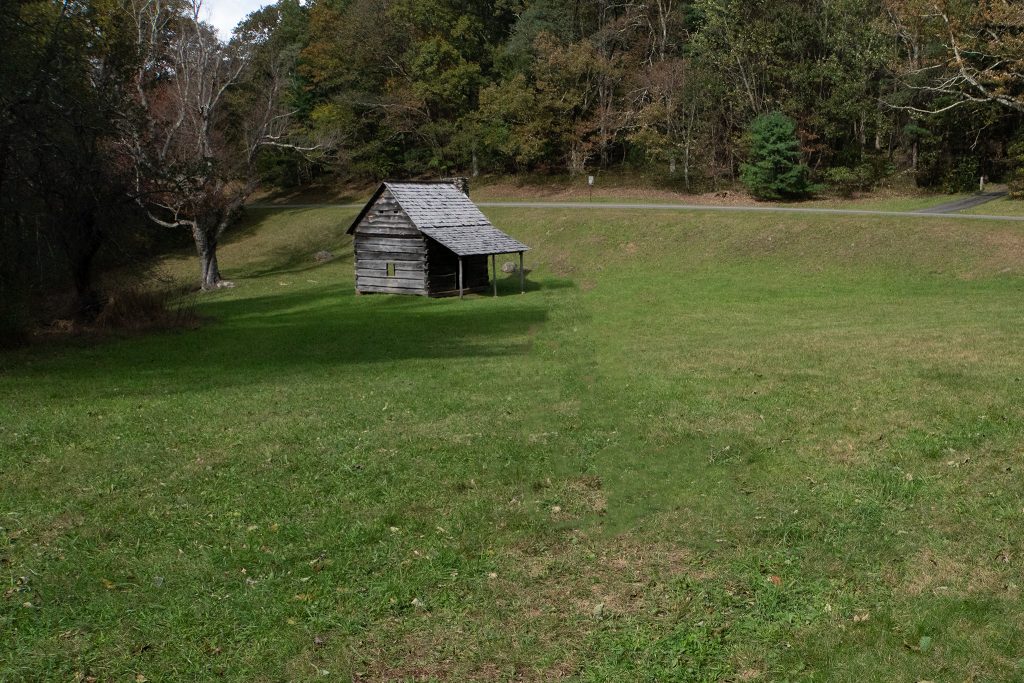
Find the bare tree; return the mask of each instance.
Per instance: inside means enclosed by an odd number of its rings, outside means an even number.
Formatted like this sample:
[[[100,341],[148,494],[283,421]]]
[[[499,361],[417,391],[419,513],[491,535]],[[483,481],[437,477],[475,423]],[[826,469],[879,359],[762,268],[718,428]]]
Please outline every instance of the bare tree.
[[[249,78],[250,48],[244,41],[221,43],[214,29],[200,20],[203,0],[131,0],[132,15],[137,29],[140,57],[135,75],[134,107],[124,118],[122,142],[135,174],[136,198],[154,224],[190,230],[200,259],[202,289],[210,290],[233,285],[221,277],[216,253],[219,241],[257,185],[256,158],[260,150],[269,145],[310,152],[315,146],[304,147],[287,141],[288,123],[292,113],[280,108],[284,74],[279,70],[239,107],[232,107],[231,94],[243,90]]]

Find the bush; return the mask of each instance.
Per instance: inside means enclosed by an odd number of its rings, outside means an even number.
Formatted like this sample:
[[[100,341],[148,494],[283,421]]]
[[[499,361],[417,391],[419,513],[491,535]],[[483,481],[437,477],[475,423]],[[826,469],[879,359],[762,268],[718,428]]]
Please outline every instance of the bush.
[[[799,141],[795,121],[780,112],[776,112],[759,117],[754,121],[749,132],[750,150],[750,162],[741,166],[741,180],[755,198],[770,200],[805,198],[816,189],[811,180],[810,170],[802,161]]]
[[[919,187],[932,189],[936,188],[945,193],[959,193],[977,191],[980,173],[980,167],[978,159],[969,156],[959,157],[941,150],[930,150],[920,155],[916,179]]]
[[[865,184],[865,180],[859,170],[847,167],[840,166],[828,170],[825,174],[825,180],[841,197],[851,197],[858,191],[862,191]]]
[[[957,163],[949,168],[943,178],[942,188],[944,192],[949,193],[970,192],[978,188],[979,176],[979,161],[972,157],[960,158]]]
[[[889,160],[882,157],[873,157],[853,168],[840,166],[828,170],[825,174],[825,180],[837,193],[844,197],[851,197],[854,193],[871,191],[894,172],[894,166]]]
[[[193,329],[198,326],[199,318],[191,305],[178,305],[172,292],[130,289],[116,293],[111,296],[95,321],[96,329],[136,331],[183,328]]]
[[[867,154],[863,162],[858,168],[863,175],[866,184],[865,191],[869,191],[874,189],[888,180],[897,172],[897,168],[894,162],[885,153]]]

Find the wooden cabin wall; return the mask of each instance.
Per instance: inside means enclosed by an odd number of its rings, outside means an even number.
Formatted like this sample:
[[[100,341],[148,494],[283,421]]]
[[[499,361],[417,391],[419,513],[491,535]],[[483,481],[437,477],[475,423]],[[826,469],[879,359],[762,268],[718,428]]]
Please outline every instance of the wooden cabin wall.
[[[354,235],[356,290],[360,293],[386,293],[427,295],[427,241],[399,206],[389,191],[385,191],[357,227]],[[389,277],[389,263],[394,271]]]
[[[428,238],[427,243],[427,287],[431,295],[458,294],[458,256],[448,249]],[[463,256],[463,286],[466,291],[487,289],[489,283],[488,256]]]

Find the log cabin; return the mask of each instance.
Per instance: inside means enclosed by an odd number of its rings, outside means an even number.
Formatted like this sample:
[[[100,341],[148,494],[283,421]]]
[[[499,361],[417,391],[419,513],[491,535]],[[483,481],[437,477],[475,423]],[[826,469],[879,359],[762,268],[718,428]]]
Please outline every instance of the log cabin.
[[[352,236],[355,253],[355,285],[357,294],[376,293],[403,294],[436,297],[462,295],[471,292],[485,293],[491,285],[497,297],[497,254],[519,253],[520,290],[525,292],[523,254],[530,248],[494,227],[468,196],[464,179],[450,181],[389,181],[381,184],[347,231]],[[493,279],[489,283],[488,258]]]

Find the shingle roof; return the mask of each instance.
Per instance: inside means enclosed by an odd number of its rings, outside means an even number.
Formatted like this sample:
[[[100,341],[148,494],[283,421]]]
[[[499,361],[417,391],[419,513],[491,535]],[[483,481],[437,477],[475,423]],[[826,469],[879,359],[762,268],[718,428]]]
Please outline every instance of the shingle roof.
[[[460,256],[509,253],[526,251],[530,248],[494,227],[468,196],[449,183],[401,182],[386,182],[378,190],[368,206],[373,204],[384,189],[389,190],[401,207],[420,231]],[[357,222],[366,214],[364,209]]]

